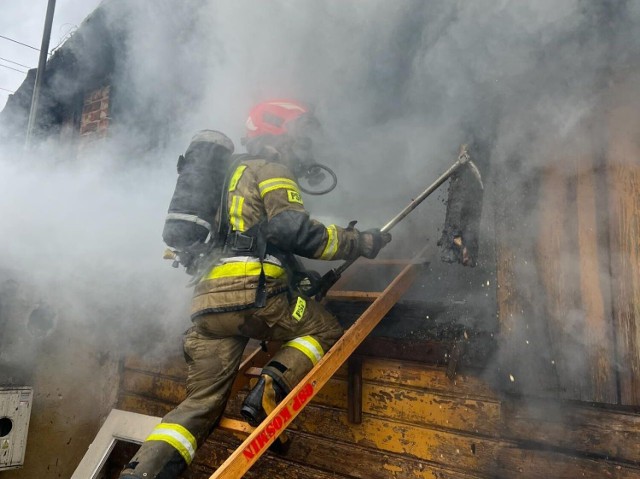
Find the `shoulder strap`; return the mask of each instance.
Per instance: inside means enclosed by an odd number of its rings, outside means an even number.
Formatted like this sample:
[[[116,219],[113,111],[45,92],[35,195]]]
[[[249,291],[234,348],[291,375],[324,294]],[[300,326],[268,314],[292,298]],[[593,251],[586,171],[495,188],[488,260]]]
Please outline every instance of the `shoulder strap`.
[[[266,224],[264,221],[259,223],[258,227],[257,242],[257,254],[261,265],[261,269],[256,290],[255,303],[255,307],[262,308],[266,305],[267,294],[266,285],[266,276],[264,270],[264,260],[266,256],[267,245],[266,236],[263,229]]]
[[[256,158],[254,156],[247,154],[235,154],[231,156],[232,161],[227,171],[223,185],[218,215],[218,226],[217,239],[219,243],[224,245],[229,232],[230,224],[229,225],[228,198],[229,187],[232,176],[241,162]]]
[[[267,295],[266,282],[266,277],[263,264],[266,255],[267,247],[266,236],[263,229],[266,222],[262,221],[244,233],[256,237],[256,253],[261,264],[261,269],[256,290],[254,306],[258,308],[263,308],[266,304]],[[231,165],[227,172],[221,197],[220,209],[218,238],[225,244],[230,232],[229,214],[227,208],[229,188],[232,176],[241,162],[259,158],[252,155],[246,154],[233,155],[233,160]]]

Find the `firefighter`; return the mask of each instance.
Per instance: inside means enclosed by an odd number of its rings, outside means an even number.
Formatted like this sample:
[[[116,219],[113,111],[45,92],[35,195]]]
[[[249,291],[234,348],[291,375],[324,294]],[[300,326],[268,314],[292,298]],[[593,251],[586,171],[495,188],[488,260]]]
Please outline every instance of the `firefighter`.
[[[231,169],[225,211],[229,227],[224,256],[206,272],[195,288],[191,308],[193,327],[184,334],[184,354],[188,366],[187,398],[163,418],[122,473],[121,479],[167,479],[176,477],[192,462],[197,447],[205,441],[223,411],[241,360],[242,353],[249,339],[283,341],[283,346],[265,366],[257,383],[247,396],[241,411],[250,424],[257,426],[266,416],[313,367],[344,332],[336,319],[319,303],[303,294],[291,286],[297,264],[292,255],[323,260],[354,259],[361,256],[373,259],[392,237],[375,229],[360,232],[353,227],[326,226],[310,218],[304,207],[300,189],[293,172],[297,166],[308,158],[313,144],[310,137],[319,124],[304,104],[290,100],[262,102],[252,109],[246,122],[247,134],[245,139],[248,155],[241,156]]]

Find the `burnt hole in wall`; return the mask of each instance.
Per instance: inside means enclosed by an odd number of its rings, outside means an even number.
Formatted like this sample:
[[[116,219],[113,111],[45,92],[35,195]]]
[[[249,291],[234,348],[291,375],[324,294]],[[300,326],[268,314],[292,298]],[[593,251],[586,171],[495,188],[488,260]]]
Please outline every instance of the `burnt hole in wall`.
[[[4,437],[8,436],[11,431],[13,427],[13,423],[11,419],[7,417],[4,417],[0,418],[0,437]]]
[[[55,325],[56,313],[51,307],[45,304],[40,304],[30,314],[27,320],[27,328],[32,335],[39,338],[46,337],[54,329]]]

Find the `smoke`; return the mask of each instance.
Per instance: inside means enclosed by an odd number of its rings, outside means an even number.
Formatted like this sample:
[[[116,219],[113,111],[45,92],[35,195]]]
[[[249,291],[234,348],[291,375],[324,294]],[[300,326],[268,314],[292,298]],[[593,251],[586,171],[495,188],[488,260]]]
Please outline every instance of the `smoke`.
[[[174,161],[194,131],[208,127],[226,132],[239,148],[246,114],[253,103],[269,98],[295,97],[311,103],[323,124],[326,142],[317,159],[337,171],[340,185],[330,196],[305,199],[306,205],[320,220],[343,225],[356,218],[362,228],[381,226],[454,162],[461,143],[476,142],[490,161],[479,164],[484,175],[499,184],[502,170],[516,176],[512,185],[500,185],[506,199],[488,192],[484,203],[490,205],[518,197],[534,175],[557,160],[560,148],[588,148],[573,138],[584,138],[584,122],[598,105],[609,73],[626,65],[638,53],[640,9],[636,2],[556,1],[517,2],[482,0],[473,2],[375,1],[364,2],[232,1],[202,2],[110,0],[102,3],[102,20],[113,50],[108,58],[86,53],[88,45],[100,51],[100,42],[77,41],[73,47],[89,69],[113,61],[110,83],[114,86],[111,136],[98,148],[86,151],[75,161],[63,159],[71,147],[48,142],[30,155],[2,147],[0,212],[7,234],[2,235],[2,266],[25,272],[38,287],[70,305],[74,322],[108,332],[114,344],[151,324],[160,329],[159,338],[188,323],[186,277],[160,261],[162,224],[175,179]],[[485,207],[483,260],[476,271],[437,264],[436,244],[444,218],[442,190],[394,231],[395,240],[384,254],[407,257],[428,241],[433,247],[431,272],[417,294],[423,295],[425,282],[432,297],[482,302],[477,309],[486,329],[495,329],[495,298],[485,285],[494,285],[492,207]],[[521,204],[525,228],[505,232],[514,243],[535,234],[535,213]],[[58,83],[71,92],[82,86],[74,78],[61,78]],[[99,318],[107,311],[108,324]]]
[[[36,350],[55,329],[81,331],[86,341],[112,353],[114,358],[127,352],[158,353],[188,325],[188,291],[185,287],[186,278],[177,274],[162,257],[161,229],[167,205],[167,191],[171,191],[175,177],[173,161],[159,160],[157,166],[140,166],[133,162],[125,168],[113,160],[109,150],[83,157],[81,161],[60,161],[55,155],[69,152],[58,150],[57,145],[45,143],[28,155],[20,151],[3,157],[0,163],[0,188],[3,192],[0,208],[4,222],[2,241],[2,288],[19,283],[18,294],[5,294],[0,302],[7,306],[20,304],[4,321],[21,321],[5,331],[8,344],[2,344],[2,358],[13,362],[29,364],[37,360]],[[51,311],[52,320],[41,324],[32,323],[32,311],[40,306]],[[21,295],[26,299],[21,303],[16,299]],[[21,156],[22,162],[11,161]]]

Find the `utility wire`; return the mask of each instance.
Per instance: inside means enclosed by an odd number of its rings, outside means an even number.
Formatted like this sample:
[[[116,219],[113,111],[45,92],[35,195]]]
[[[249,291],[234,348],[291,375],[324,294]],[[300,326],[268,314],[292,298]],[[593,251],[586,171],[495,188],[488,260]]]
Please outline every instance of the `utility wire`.
[[[33,68],[31,67],[17,62],[1,57],[0,57],[0,61],[1,60],[29,69]]]
[[[14,91],[0,87],[0,91],[1,90],[8,92],[12,94],[15,93]]]
[[[26,71],[25,71],[11,67],[6,65],[0,64],[0,67],[2,67],[18,72],[25,74],[28,72]]]
[[[8,37],[1,35],[0,34],[0,38],[13,42],[32,49],[38,51],[40,51],[41,50],[37,48],[32,46],[18,41]]]

